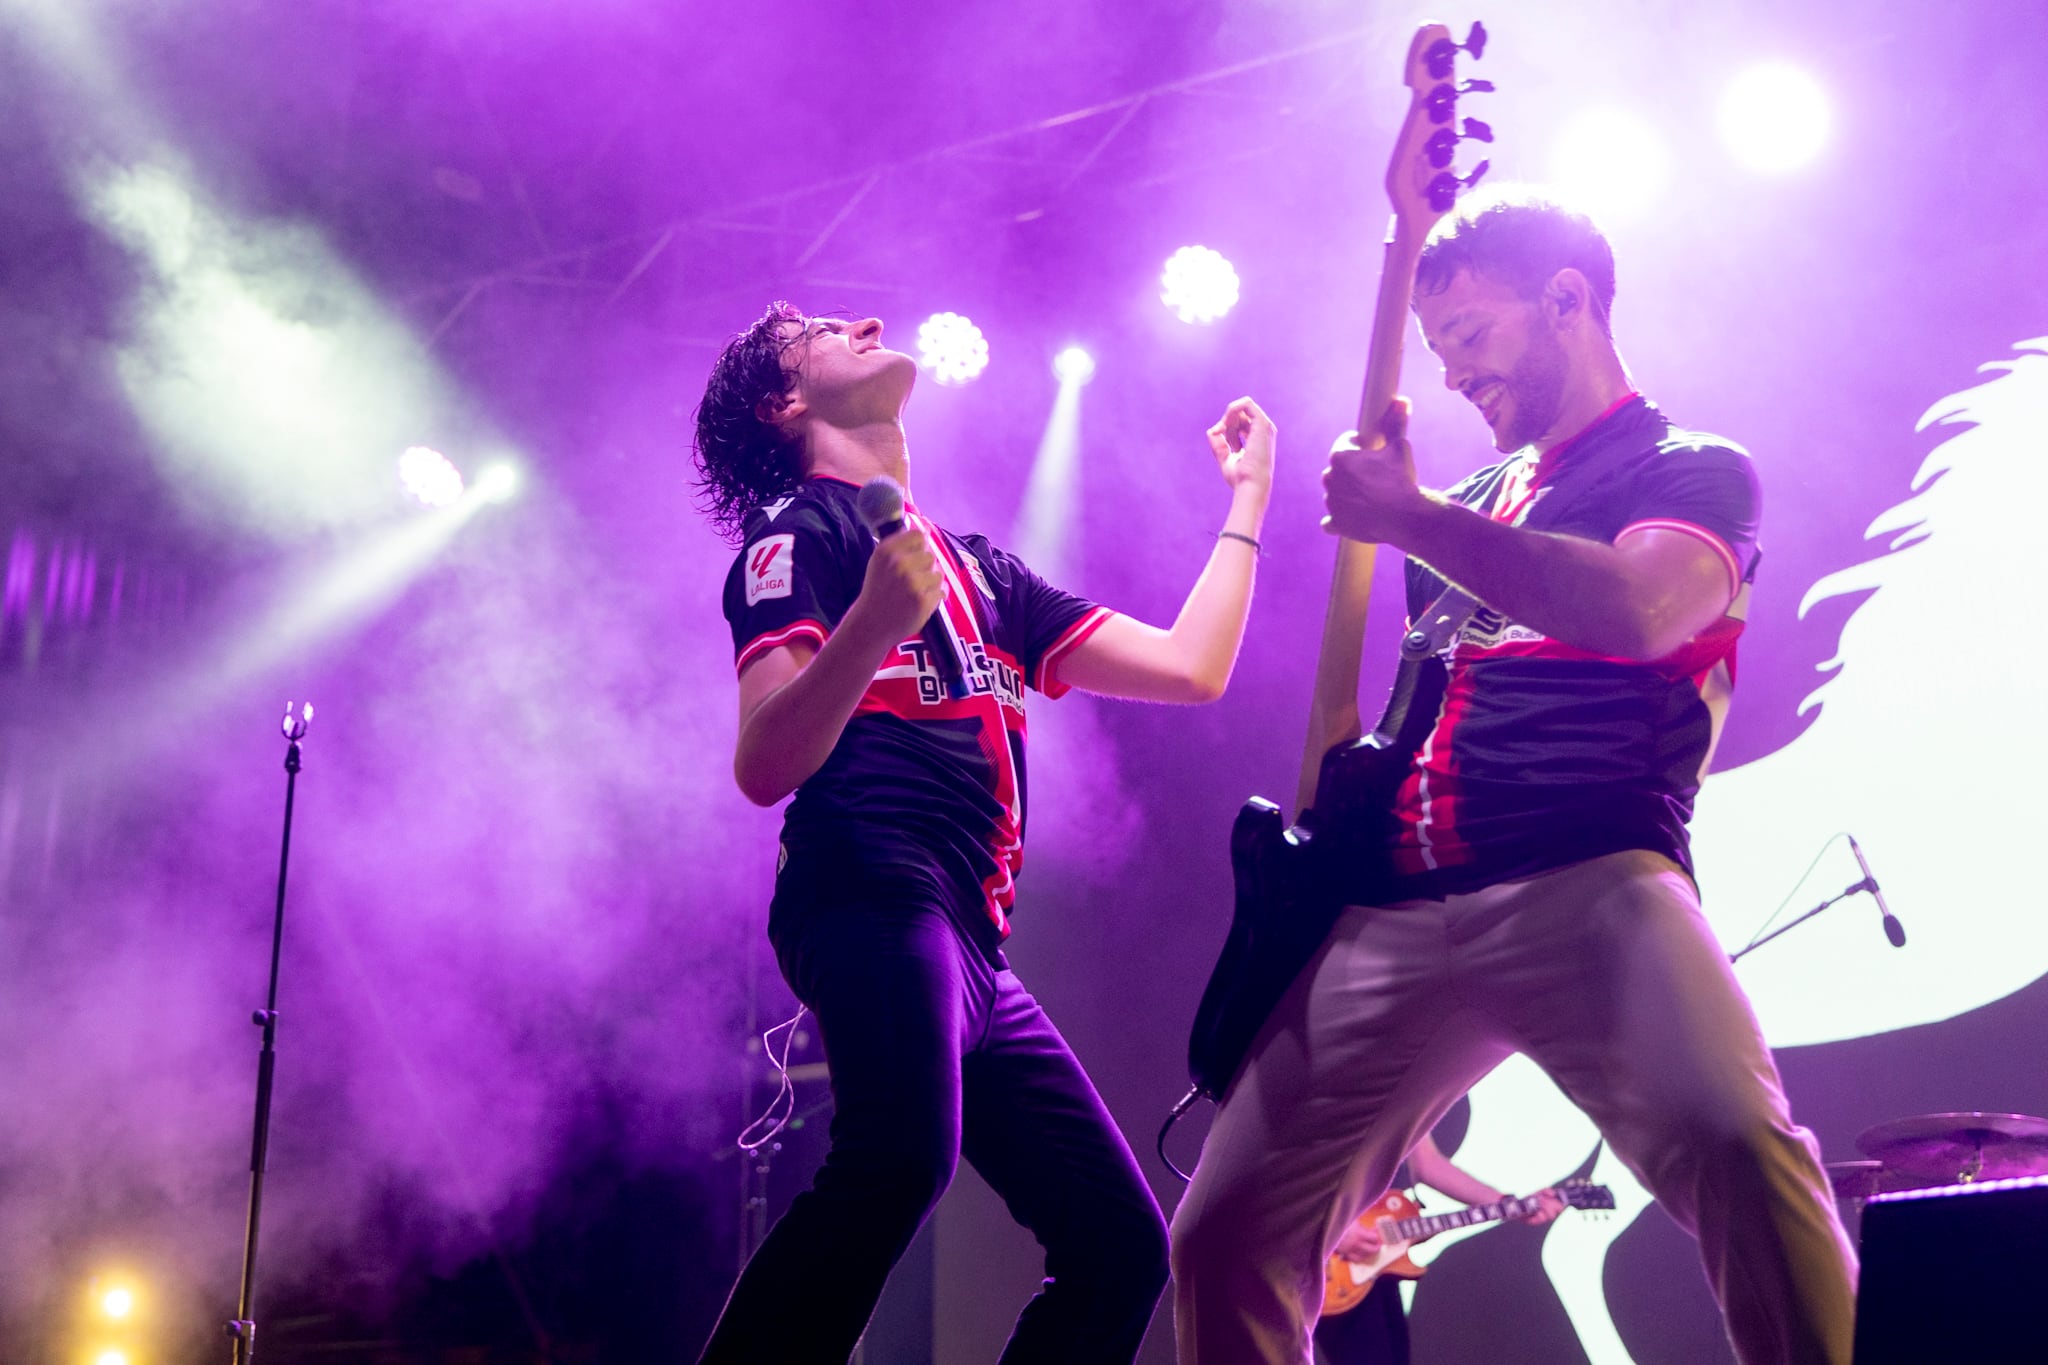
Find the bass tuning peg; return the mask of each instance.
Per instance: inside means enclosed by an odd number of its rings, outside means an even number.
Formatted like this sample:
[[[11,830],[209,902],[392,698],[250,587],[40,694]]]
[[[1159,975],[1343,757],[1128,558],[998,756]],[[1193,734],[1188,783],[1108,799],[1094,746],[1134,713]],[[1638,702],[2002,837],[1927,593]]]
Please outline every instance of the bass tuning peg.
[[[1426,68],[1433,79],[1443,80],[1448,78],[1455,66],[1456,55],[1460,50],[1467,51],[1474,60],[1482,58],[1488,35],[1482,23],[1474,22],[1463,44],[1454,43],[1450,38],[1444,38],[1431,45],[1425,54]]]
[[[1454,114],[1457,99],[1463,94],[1474,93],[1492,93],[1495,88],[1492,83],[1482,80],[1469,80],[1454,87],[1447,82],[1436,85],[1424,99],[1424,106],[1431,121],[1440,124],[1448,122]]]
[[[1462,132],[1455,131],[1447,124],[1438,128],[1423,145],[1430,165],[1439,170],[1449,167],[1454,159],[1457,145],[1464,138],[1490,143],[1494,140],[1490,126],[1479,120],[1467,118],[1464,122]]]
[[[1459,195],[1477,184],[1490,168],[1490,161],[1482,161],[1467,175],[1461,178],[1448,169],[1441,171],[1429,181],[1427,188],[1428,199],[1431,207],[1436,213],[1446,213],[1452,208]]]

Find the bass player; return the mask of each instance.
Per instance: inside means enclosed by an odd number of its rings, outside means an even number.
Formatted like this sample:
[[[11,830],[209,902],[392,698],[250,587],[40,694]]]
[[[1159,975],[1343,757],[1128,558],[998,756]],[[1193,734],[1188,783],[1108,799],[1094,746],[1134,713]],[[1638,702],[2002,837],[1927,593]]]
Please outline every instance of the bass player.
[[[1451,580],[1485,603],[1452,641],[1447,695],[1383,825],[1342,831],[1378,869],[1376,904],[1349,904],[1267,1021],[1224,1100],[1173,1228],[1176,1319],[1181,1365],[1308,1362],[1325,1258],[1344,1229],[1388,1187],[1401,1157],[1473,1083],[1517,1050],[1542,1065],[1673,1218],[1695,1235],[1737,1357],[1748,1365],[1849,1361],[1853,1326],[1853,1260],[1810,1134],[1793,1123],[1772,1055],[1697,902],[1685,829],[1715,723],[1702,690],[1731,667],[1757,557],[1758,487],[1748,454],[1725,440],[1680,429],[1637,392],[1612,339],[1613,252],[1591,221],[1531,195],[1471,199],[1429,232],[1418,257],[1412,305],[1449,388],[1472,402],[1502,457],[1441,494],[1418,488],[1405,435],[1407,404],[1396,399],[1375,439],[1339,438],[1324,478],[1330,532],[1405,550],[1411,618]]]

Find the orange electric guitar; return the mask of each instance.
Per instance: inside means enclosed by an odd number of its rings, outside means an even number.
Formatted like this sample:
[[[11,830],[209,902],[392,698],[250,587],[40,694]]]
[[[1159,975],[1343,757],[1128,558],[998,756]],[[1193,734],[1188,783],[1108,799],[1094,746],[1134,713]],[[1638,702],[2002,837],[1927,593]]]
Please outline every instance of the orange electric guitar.
[[[1490,1221],[1522,1219],[1539,1209],[1541,1197],[1511,1198],[1436,1215],[1422,1215],[1420,1204],[1408,1192],[1392,1190],[1359,1218],[1361,1223],[1375,1224],[1382,1240],[1380,1249],[1370,1260],[1352,1260],[1333,1254],[1327,1262],[1323,1316],[1344,1313],[1361,1301],[1381,1274],[1407,1279],[1419,1278],[1427,1269],[1409,1258],[1409,1248],[1443,1231]],[[1577,1179],[1555,1186],[1554,1192],[1568,1207],[1582,1209],[1612,1209],[1616,1204],[1610,1188]]]

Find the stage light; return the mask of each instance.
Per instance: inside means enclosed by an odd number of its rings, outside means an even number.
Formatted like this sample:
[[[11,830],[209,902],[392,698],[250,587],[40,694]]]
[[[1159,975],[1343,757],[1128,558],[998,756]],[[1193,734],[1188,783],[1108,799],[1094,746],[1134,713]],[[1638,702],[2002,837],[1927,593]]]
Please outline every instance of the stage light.
[[[1832,112],[1824,90],[1811,75],[1789,64],[1775,62],[1753,66],[1734,78],[1723,97],[1718,115],[1722,134],[1731,153],[1746,167],[1766,173],[1785,173],[1810,163],[1828,143],[1832,128]]]
[[[100,1352],[94,1359],[94,1365],[130,1365],[130,1359],[126,1353],[117,1349],[110,1349]]]
[[[398,465],[400,479],[407,491],[421,502],[432,507],[451,506],[462,497],[463,481],[460,471],[439,452],[425,446],[414,446],[406,449],[399,458]]]
[[[134,1309],[134,1293],[126,1287],[115,1287],[104,1292],[100,1299],[100,1307],[105,1316],[118,1320],[126,1318]]]
[[[931,370],[939,383],[947,385],[964,384],[978,377],[989,363],[989,347],[983,332],[968,317],[952,312],[941,312],[933,315],[920,325],[917,337],[921,365]]]
[[[507,502],[518,493],[521,480],[517,467],[508,462],[500,461],[484,468],[471,487],[472,495],[486,502]]]
[[[1077,344],[1061,350],[1053,360],[1053,370],[1063,385],[1070,386],[1086,385],[1096,373],[1096,362],[1090,353]]]
[[[1161,277],[1161,300],[1182,321],[1197,324],[1208,324],[1226,315],[1240,298],[1240,280],[1230,262],[1218,252],[1202,245],[1179,248],[1166,262]]]
[[[305,224],[242,218],[209,198],[184,158],[145,139],[131,154],[86,158],[74,176],[82,210],[130,255],[134,268],[131,304],[109,364],[166,482],[195,513],[293,544],[309,530],[375,525],[390,512],[389,459],[406,444],[469,419],[470,408],[402,318]],[[290,477],[280,477],[280,451],[290,452]]]
[[[1552,147],[1553,182],[1569,202],[1606,224],[1636,218],[1655,203],[1668,187],[1671,171],[1670,153],[1662,137],[1648,122],[1624,111],[1609,108],[1589,110],[1570,120],[1560,131]]]

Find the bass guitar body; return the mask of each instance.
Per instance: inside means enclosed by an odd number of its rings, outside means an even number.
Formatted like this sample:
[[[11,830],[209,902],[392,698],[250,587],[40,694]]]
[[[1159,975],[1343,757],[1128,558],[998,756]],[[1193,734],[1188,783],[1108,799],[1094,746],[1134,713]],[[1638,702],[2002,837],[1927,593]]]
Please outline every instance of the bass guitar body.
[[[1386,880],[1386,855],[1398,792],[1441,706],[1447,674],[1439,659],[1403,661],[1387,711],[1372,735],[1330,749],[1323,758],[1316,805],[1290,827],[1275,802],[1254,796],[1241,809],[1230,836],[1235,901],[1232,923],[1197,1010],[1189,1045],[1190,1082],[1209,1098],[1220,1099],[1274,1008],[1323,942],[1343,905],[1373,903]]]

